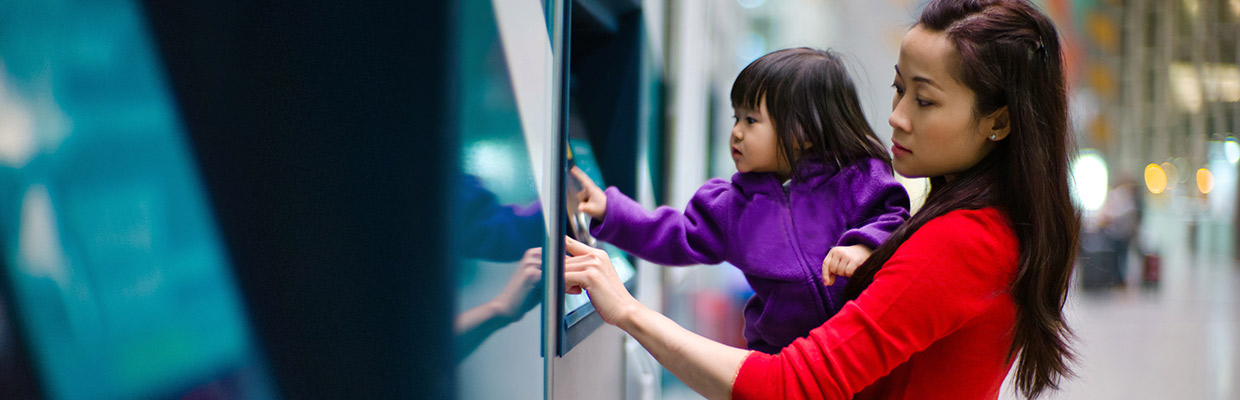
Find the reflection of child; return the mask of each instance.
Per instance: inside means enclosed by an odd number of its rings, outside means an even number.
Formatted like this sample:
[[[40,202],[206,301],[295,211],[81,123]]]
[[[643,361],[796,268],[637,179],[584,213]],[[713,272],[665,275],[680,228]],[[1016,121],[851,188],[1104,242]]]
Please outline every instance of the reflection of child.
[[[729,181],[712,178],[696,192],[683,214],[667,206],[649,212],[613,187],[603,191],[578,169],[572,172],[583,184],[579,208],[595,219],[591,231],[596,237],[653,262],[671,265],[730,262],[742,270],[755,292],[745,308],[745,336],[750,349],[773,353],[822,324],[843,306],[844,278],[827,277],[829,285],[822,284],[825,265],[847,265],[855,268],[908,217],[908,195],[894,179],[886,151],[864,119],[855,88],[839,58],[833,52],[802,48],[779,50],[755,60],[738,75],[731,93],[736,122],[731,133],[732,157],[739,172]]]

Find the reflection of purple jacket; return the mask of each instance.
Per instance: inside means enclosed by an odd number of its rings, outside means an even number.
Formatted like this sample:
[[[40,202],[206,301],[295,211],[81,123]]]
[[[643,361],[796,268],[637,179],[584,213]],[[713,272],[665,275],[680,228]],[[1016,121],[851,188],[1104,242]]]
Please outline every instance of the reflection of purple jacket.
[[[612,187],[607,190],[606,217],[591,228],[595,236],[637,256],[663,265],[715,264],[726,261],[740,268],[755,292],[745,307],[745,336],[749,348],[773,354],[820,325],[843,306],[842,292],[845,280],[839,278],[831,288],[821,284],[822,262],[831,247],[861,244],[874,249],[908,218],[909,197],[886,164],[874,158],[848,166],[838,173],[833,166],[813,164],[804,168],[804,181],[793,181],[786,191],[774,175],[767,173],[736,173],[730,182],[712,178],[697,191],[683,213],[665,206],[650,212]]]

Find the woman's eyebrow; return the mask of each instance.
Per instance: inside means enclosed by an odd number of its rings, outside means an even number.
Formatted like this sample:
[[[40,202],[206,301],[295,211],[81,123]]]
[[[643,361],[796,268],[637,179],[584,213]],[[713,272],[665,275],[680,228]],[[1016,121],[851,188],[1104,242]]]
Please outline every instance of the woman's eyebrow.
[[[922,82],[937,89],[942,90],[942,88],[941,88],[930,79],[922,76],[915,76],[911,79],[916,82]]]
[[[915,82],[921,82],[933,87],[941,91],[943,89],[937,85],[934,81],[929,78],[922,76],[915,76],[911,79]],[[898,65],[894,66],[897,76],[901,75]]]

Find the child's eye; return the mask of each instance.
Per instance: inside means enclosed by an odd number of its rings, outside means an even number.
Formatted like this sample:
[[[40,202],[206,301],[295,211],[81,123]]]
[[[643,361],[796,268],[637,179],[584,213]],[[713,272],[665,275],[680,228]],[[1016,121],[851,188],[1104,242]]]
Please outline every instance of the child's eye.
[[[755,119],[751,117],[746,117],[746,121],[748,124],[752,124],[758,121]]]

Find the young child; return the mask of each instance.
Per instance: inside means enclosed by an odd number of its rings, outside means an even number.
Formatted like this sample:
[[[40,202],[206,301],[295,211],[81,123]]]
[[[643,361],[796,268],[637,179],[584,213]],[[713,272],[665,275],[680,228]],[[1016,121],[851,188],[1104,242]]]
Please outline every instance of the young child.
[[[774,353],[823,323],[843,306],[844,279],[826,275],[829,265],[857,266],[908,217],[909,196],[892,174],[889,155],[864,118],[854,85],[839,58],[833,52],[804,48],[777,50],[751,63],[738,76],[730,93],[736,120],[731,132],[731,154],[738,171],[730,181],[712,178],[697,191],[683,213],[664,205],[651,213],[613,187],[603,191],[579,170],[572,171],[585,188],[578,194],[580,210],[593,218],[591,234],[639,257],[664,265],[714,264],[726,261],[741,269],[755,292],[744,308],[745,336],[749,349]]]

